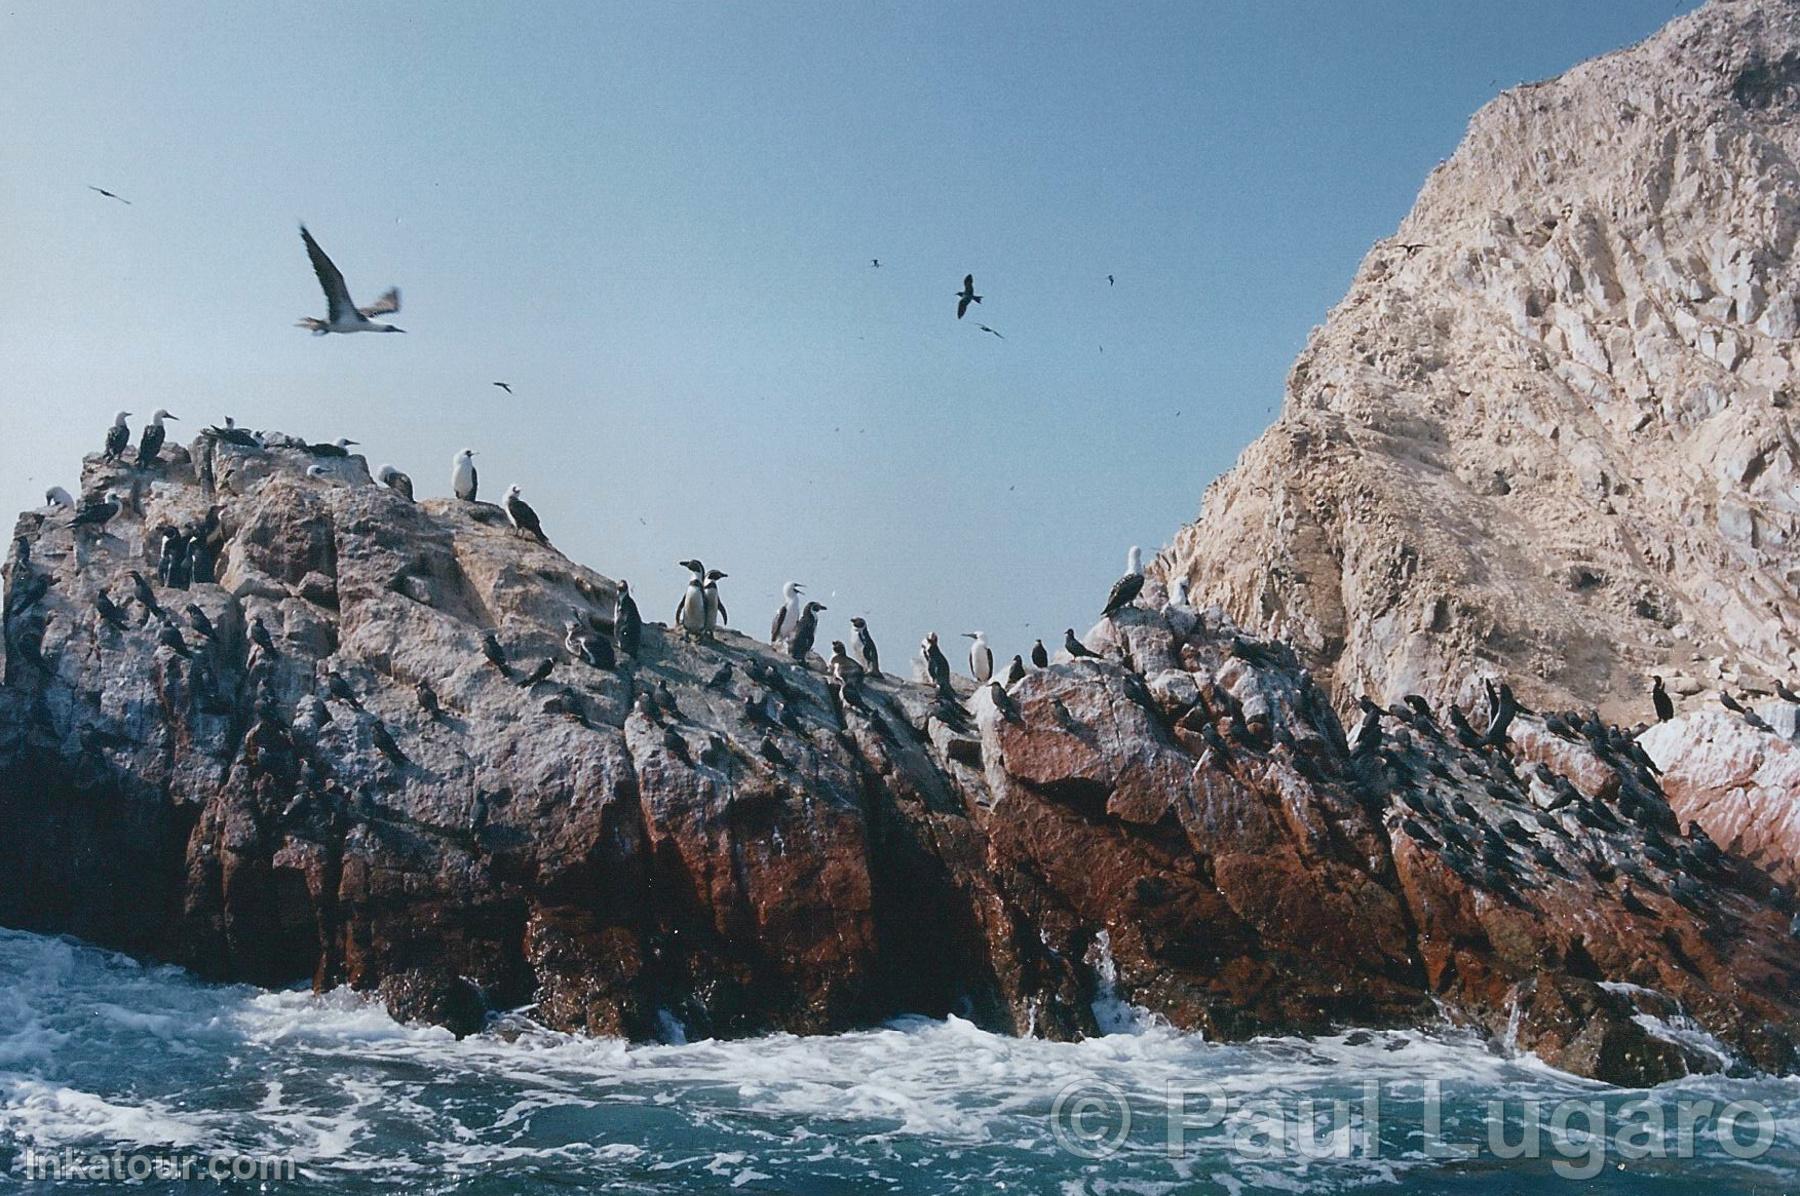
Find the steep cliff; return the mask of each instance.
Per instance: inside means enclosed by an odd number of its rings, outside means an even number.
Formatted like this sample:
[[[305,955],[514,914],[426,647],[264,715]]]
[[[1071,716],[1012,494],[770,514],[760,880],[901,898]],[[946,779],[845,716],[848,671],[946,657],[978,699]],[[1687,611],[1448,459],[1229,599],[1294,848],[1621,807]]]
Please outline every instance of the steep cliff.
[[[1200,519],[1177,537],[1158,564],[1249,629],[1293,642],[1343,705],[1361,694],[1467,696],[1473,673],[1503,674],[1535,705],[1596,707],[1626,722],[1649,718],[1649,674],[1668,674],[1680,696],[1722,686],[1769,689],[1800,666],[1800,476],[1794,422],[1800,270],[1793,253],[1800,221],[1800,4],[1792,0],[1713,0],[1641,44],[1504,93],[1477,113],[1460,148],[1434,171],[1396,234],[1371,249],[1348,292],[1293,366],[1281,417],[1208,492]]]
[[[817,658],[798,664],[737,633],[694,644],[652,623],[636,656],[597,668],[565,649],[564,624],[607,632],[617,585],[514,530],[489,504],[410,500],[370,482],[363,460],[202,441],[145,471],[88,459],[83,491],[125,493],[124,510],[98,530],[59,510],[22,516],[7,568],[6,671],[0,704],[0,924],[80,935],[223,977],[380,990],[397,1013],[469,1029],[487,1009],[530,1002],[551,1026],[636,1036],[832,1030],[906,1011],[961,1012],[993,1028],[1065,1037],[1096,1031],[1092,1002],[1103,984],[1176,1023],[1222,1037],[1458,1017],[1584,1073],[1637,1083],[1725,1063],[1655,1033],[1636,1007],[1683,1008],[1751,1066],[1791,1067],[1800,1026],[1800,942],[1788,933],[1789,903],[1767,874],[1679,824],[1635,744],[1614,729],[1520,717],[1491,736],[1402,705],[1346,738],[1327,696],[1290,650],[1186,609],[1135,606],[1089,636],[1104,660],[1056,662],[1011,687],[965,694],[966,715],[918,685],[886,677],[844,697],[827,686]],[[185,586],[155,580],[162,528],[199,533],[203,562]],[[505,649],[504,672],[481,649],[488,631]]]

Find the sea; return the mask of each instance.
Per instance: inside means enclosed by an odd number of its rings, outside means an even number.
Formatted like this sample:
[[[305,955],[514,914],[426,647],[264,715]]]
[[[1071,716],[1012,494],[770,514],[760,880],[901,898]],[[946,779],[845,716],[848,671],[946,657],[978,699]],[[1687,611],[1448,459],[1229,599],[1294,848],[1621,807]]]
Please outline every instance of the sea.
[[[1800,1077],[1716,1074],[1637,1091],[1581,1080],[1448,1023],[1428,1032],[1357,1031],[1224,1044],[1174,1030],[1103,992],[1096,1010],[1108,1033],[1075,1044],[996,1036],[964,1020],[911,1017],[837,1036],[688,1041],[671,1017],[665,1043],[641,1044],[560,1034],[533,1023],[529,1007],[496,1017],[483,1033],[459,1041],[439,1029],[398,1024],[366,996],[221,985],[64,938],[0,930],[0,1189],[30,1192],[615,1193],[1009,1193],[1086,1194],[1425,1192],[1800,1193]],[[1692,1026],[1657,1029],[1709,1046]]]

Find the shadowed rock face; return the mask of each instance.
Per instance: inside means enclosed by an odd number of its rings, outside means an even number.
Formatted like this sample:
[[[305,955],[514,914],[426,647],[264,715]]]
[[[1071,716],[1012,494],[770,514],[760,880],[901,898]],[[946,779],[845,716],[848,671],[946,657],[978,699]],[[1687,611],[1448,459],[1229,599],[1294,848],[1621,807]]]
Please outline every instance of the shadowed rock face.
[[[470,1030],[487,1009],[534,1001],[553,1027],[647,1038],[677,1019],[692,1035],[836,1030],[906,1011],[964,1014],[993,1029],[1070,1038],[1097,1030],[1091,1004],[1104,978],[1125,998],[1214,1037],[1462,1019],[1583,1073],[1637,1082],[1716,1065],[1648,1032],[1633,1011],[1684,1011],[1756,1067],[1788,1067],[1800,1025],[1800,950],[1764,874],[1683,832],[1629,740],[1600,726],[1559,735],[1522,716],[1506,749],[1463,747],[1455,730],[1409,710],[1349,744],[1327,700],[1289,649],[1182,610],[1129,609],[1087,638],[1106,660],[1060,663],[946,711],[925,687],[886,679],[844,701],[822,677],[733,632],[697,645],[651,624],[638,657],[604,671],[569,657],[564,624],[611,625],[615,583],[514,532],[490,505],[409,501],[370,482],[360,457],[328,463],[330,479],[306,479],[304,453],[196,444],[145,477],[89,459],[83,488],[136,487],[139,502],[97,534],[72,528],[68,513],[23,515],[7,572],[6,679],[0,700],[0,923],[79,935],[230,979],[378,989],[396,1013]],[[212,511],[214,566],[184,590],[155,582],[157,529],[202,527]],[[165,621],[134,598],[129,570],[141,570],[190,654],[165,643]],[[101,588],[126,610],[122,629],[94,611]],[[508,676],[480,650],[490,629],[508,651]],[[208,615],[216,640],[192,630],[189,602]],[[421,681],[440,698],[435,717],[415,697]],[[548,658],[548,680],[520,683]]]
[[[1800,292],[1795,195],[1800,189],[1800,4],[1792,0],[1713,0],[1643,43],[1501,94],[1476,115],[1455,154],[1434,169],[1395,236],[1377,244],[1293,368],[1281,417],[1209,491],[1199,520],[1176,537],[1153,572],[1188,578],[1197,601],[1219,603],[1244,628],[1293,643],[1338,698],[1457,695],[1472,672],[1501,673],[1534,706],[1596,708],[1627,724],[1650,717],[1649,674],[1670,676],[1677,693],[1793,677],[1800,670],[1799,445],[1794,424]]]

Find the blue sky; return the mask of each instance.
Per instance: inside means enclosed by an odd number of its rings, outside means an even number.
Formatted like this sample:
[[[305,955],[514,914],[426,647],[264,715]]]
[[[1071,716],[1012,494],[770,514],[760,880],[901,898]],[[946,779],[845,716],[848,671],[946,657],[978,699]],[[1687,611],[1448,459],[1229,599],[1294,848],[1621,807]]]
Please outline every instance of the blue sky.
[[[34,506],[51,482],[71,487],[115,409],[172,409],[179,438],[224,416],[321,440],[347,435],[412,475],[421,494],[447,494],[453,452],[477,448],[489,497],[519,482],[559,548],[609,576],[629,576],[657,618],[673,607],[690,554],[731,573],[725,597],[746,630],[762,629],[788,576],[828,604],[825,639],[860,612],[895,660],[926,631],[987,630],[1000,657],[1092,622],[1131,542],[1151,553],[1196,513],[1203,489],[1274,416],[1288,366],[1373,241],[1392,232],[1429,170],[1453,150],[1473,112],[1501,89],[1642,38],[1689,5],[1662,2],[1233,3],[1174,4],[117,5],[21,2],[0,13],[0,341],[8,431],[0,440],[0,510]],[[409,336],[308,337],[292,321],[324,310],[295,228],[304,217],[363,301],[398,283]],[[953,293],[968,270],[987,299],[958,324]]]

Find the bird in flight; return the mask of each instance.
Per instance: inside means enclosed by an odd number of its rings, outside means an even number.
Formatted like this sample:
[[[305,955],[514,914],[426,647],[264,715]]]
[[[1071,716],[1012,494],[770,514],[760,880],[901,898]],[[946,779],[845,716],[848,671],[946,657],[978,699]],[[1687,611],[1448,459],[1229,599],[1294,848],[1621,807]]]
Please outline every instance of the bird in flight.
[[[871,258],[871,268],[880,268],[881,264],[878,258]]]
[[[511,396],[513,392],[509,383],[501,381],[496,381],[492,383],[493,386],[501,389]]]
[[[328,316],[323,321],[314,317],[303,317],[296,326],[310,329],[316,335],[372,331],[377,332],[405,332],[394,325],[375,323],[373,317],[400,311],[400,296],[397,288],[391,288],[369,307],[358,308],[354,305],[342,274],[302,224],[300,231],[314,270],[328,303]]]
[[[88,185],[88,189],[93,191],[106,198],[112,199],[130,206],[131,201],[105,189],[92,185]]]
[[[1107,276],[1109,287],[1114,285],[1115,283],[1114,275],[1109,273]]]
[[[982,296],[974,294],[973,273],[965,275],[962,291],[958,292],[959,301],[957,311],[957,318],[962,319],[970,303],[978,303],[982,302]]]
[[[978,324],[977,326],[980,331],[994,335],[999,339],[1005,339],[1003,335],[996,330],[989,326],[984,324]]]

